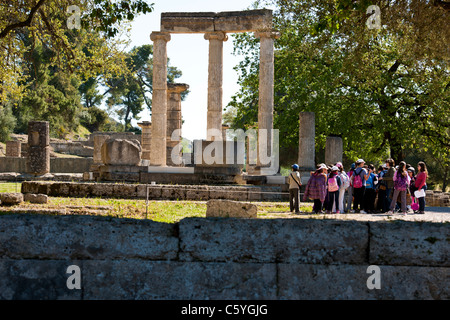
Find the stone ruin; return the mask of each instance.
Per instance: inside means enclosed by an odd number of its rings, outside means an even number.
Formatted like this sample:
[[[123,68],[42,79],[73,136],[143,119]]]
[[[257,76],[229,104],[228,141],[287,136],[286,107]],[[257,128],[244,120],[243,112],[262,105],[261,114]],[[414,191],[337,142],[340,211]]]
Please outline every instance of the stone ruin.
[[[98,135],[94,139],[94,164],[91,168],[92,174],[86,174],[86,178],[105,181],[124,180],[145,183],[153,181],[160,183],[176,183],[181,180],[177,177],[190,175],[191,183],[246,183],[242,178],[243,161],[239,162],[238,158],[245,152],[245,145],[236,141],[227,141],[222,119],[223,49],[223,42],[228,40],[227,33],[254,32],[256,37],[260,39],[260,77],[258,119],[258,127],[269,132],[266,136],[258,136],[258,140],[265,139],[268,147],[267,154],[271,154],[273,139],[273,93],[274,71],[274,40],[281,35],[272,29],[272,10],[252,10],[243,12],[199,13],[161,13],[161,30],[151,33],[150,37],[153,42],[153,85],[151,122],[147,121],[137,124],[143,129],[139,146],[132,146],[125,140],[113,143],[108,135],[102,136]],[[167,42],[171,40],[171,34],[191,34],[200,32],[209,43],[207,109],[207,140],[194,140],[192,154],[183,154],[180,146],[182,121],[181,108],[181,93],[189,89],[187,84],[167,83]],[[211,157],[219,161],[212,163],[206,159],[197,159],[195,155],[214,149]],[[256,170],[261,163],[257,158]],[[233,152],[234,156],[230,159],[229,152]],[[138,149],[141,158],[137,159]],[[111,163],[112,158],[119,162]]]

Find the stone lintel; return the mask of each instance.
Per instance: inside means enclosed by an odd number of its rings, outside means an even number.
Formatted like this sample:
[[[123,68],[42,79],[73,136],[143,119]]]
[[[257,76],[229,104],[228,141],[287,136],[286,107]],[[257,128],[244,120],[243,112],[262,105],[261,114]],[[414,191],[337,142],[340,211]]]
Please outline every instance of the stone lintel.
[[[261,10],[233,11],[216,13],[212,12],[173,12],[161,14],[161,31],[173,33],[202,33],[218,31],[229,32],[249,32],[265,30],[272,30],[272,10],[263,9]]]

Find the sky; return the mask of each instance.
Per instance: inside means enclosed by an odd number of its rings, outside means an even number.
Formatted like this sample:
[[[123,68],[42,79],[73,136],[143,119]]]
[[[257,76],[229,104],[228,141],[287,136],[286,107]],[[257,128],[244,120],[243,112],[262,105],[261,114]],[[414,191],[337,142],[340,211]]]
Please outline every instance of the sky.
[[[206,138],[207,100],[208,66],[208,54],[209,42],[203,38],[203,34],[171,34],[171,40],[167,44],[167,53],[170,60],[170,65],[176,67],[182,71],[183,75],[175,82],[188,84],[190,92],[187,97],[182,103],[182,115],[184,122],[182,129],[182,136],[190,140]],[[145,15],[141,15],[133,21],[130,39],[131,43],[128,49],[145,44],[152,44],[150,37],[151,32],[160,30],[160,17],[162,12],[209,12],[238,11],[250,8],[254,0],[228,0],[224,1],[210,0],[154,0],[154,11]],[[233,95],[239,91],[237,72],[233,69],[244,57],[232,55],[233,47],[233,36],[229,34],[228,41],[224,42],[223,51],[223,108],[227,105]],[[146,108],[140,115],[140,121],[151,121],[149,110]],[[134,126],[139,121],[132,121]]]

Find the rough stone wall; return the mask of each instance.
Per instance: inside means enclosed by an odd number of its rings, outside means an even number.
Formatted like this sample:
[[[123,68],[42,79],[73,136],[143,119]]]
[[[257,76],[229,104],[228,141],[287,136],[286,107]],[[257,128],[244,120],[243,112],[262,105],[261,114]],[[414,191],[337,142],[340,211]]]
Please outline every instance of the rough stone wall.
[[[450,264],[449,253],[449,228],[448,224],[397,222],[366,222],[313,219],[262,219],[186,218],[176,224],[159,223],[155,221],[81,216],[20,215],[1,215],[0,223],[0,299],[253,299],[450,299],[448,276]],[[66,270],[71,264],[80,267],[81,288],[69,290],[66,285],[69,275]],[[380,269],[380,289],[368,289],[367,282],[370,275],[367,271],[368,265],[377,265]]]
[[[93,158],[50,158],[50,172],[55,173],[79,173],[88,172],[93,162]],[[0,157],[0,172],[15,172],[22,173],[26,172],[26,158],[12,157]]]
[[[222,199],[242,201],[277,201],[282,200],[281,188],[277,187],[251,186],[219,186],[197,185],[156,185],[134,184],[100,183],[53,182],[51,181],[26,181],[22,183],[22,193],[38,193],[58,197],[102,197],[131,199],[136,198],[145,199],[147,186],[149,190],[149,199],[188,200],[199,200]]]

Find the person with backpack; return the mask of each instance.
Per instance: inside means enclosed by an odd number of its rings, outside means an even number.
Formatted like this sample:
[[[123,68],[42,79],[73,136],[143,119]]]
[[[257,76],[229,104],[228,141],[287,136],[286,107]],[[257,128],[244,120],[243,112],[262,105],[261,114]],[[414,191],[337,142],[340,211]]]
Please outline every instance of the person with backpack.
[[[335,213],[339,213],[339,204],[338,200],[340,185],[341,187],[341,182],[340,178],[338,174],[339,169],[335,166],[333,166],[327,180],[327,199],[328,199],[327,203],[326,212],[327,214],[332,213],[333,206],[334,205],[336,209]]]
[[[294,209],[296,214],[300,213],[299,208],[300,197],[298,196],[300,195],[301,179],[299,171],[299,167],[297,164],[293,164],[295,165],[292,165],[292,171],[289,176],[288,178],[289,190],[289,194],[290,212],[294,212]]]
[[[339,163],[336,163],[336,167],[340,170],[338,172],[341,182],[341,186],[340,184],[338,200],[339,205],[338,209],[340,213],[344,213],[345,211],[344,198],[346,190],[350,187],[350,179],[344,170],[341,162],[337,162]]]
[[[398,198],[400,195],[401,203],[401,211],[405,216],[407,213],[407,206],[406,193],[409,186],[409,177],[406,170],[406,164],[403,160],[399,164],[398,169],[394,175],[393,179],[394,185],[394,191],[393,196],[388,213],[388,214],[392,214]]]
[[[327,191],[327,174],[324,172],[327,172],[327,168],[325,164],[320,164],[315,172],[311,172],[311,175],[306,186],[304,194],[304,198],[305,200],[309,199],[314,201],[313,212],[318,213],[322,212],[322,207],[326,197]]]
[[[387,172],[384,175],[380,180],[381,180],[385,183],[386,187],[385,199],[384,203],[383,212],[388,212],[389,209],[391,204],[391,200],[390,196],[393,191],[394,181],[393,183],[393,178],[396,171],[395,170],[395,163],[393,159],[389,158],[385,162],[387,168]]]
[[[416,177],[415,184],[417,191],[423,190],[426,191],[427,189],[426,181],[428,177],[428,173],[426,165],[422,160],[418,164],[418,173]],[[418,214],[424,214],[425,206],[425,196],[418,198],[419,204],[419,209]]]
[[[365,188],[365,181],[367,180],[368,176],[367,170],[363,168],[365,161],[362,159],[358,159],[356,162],[356,168],[353,174],[351,179],[353,188],[354,199],[353,210],[356,213],[362,213],[364,214],[368,212],[363,210],[363,203]],[[362,207],[360,212],[359,207]]]
[[[364,210],[368,213],[373,213],[375,209],[376,185],[377,187],[378,180],[377,175],[374,174],[374,171],[375,167],[371,164],[370,163],[367,167],[368,171],[368,177],[366,181],[364,196]]]

